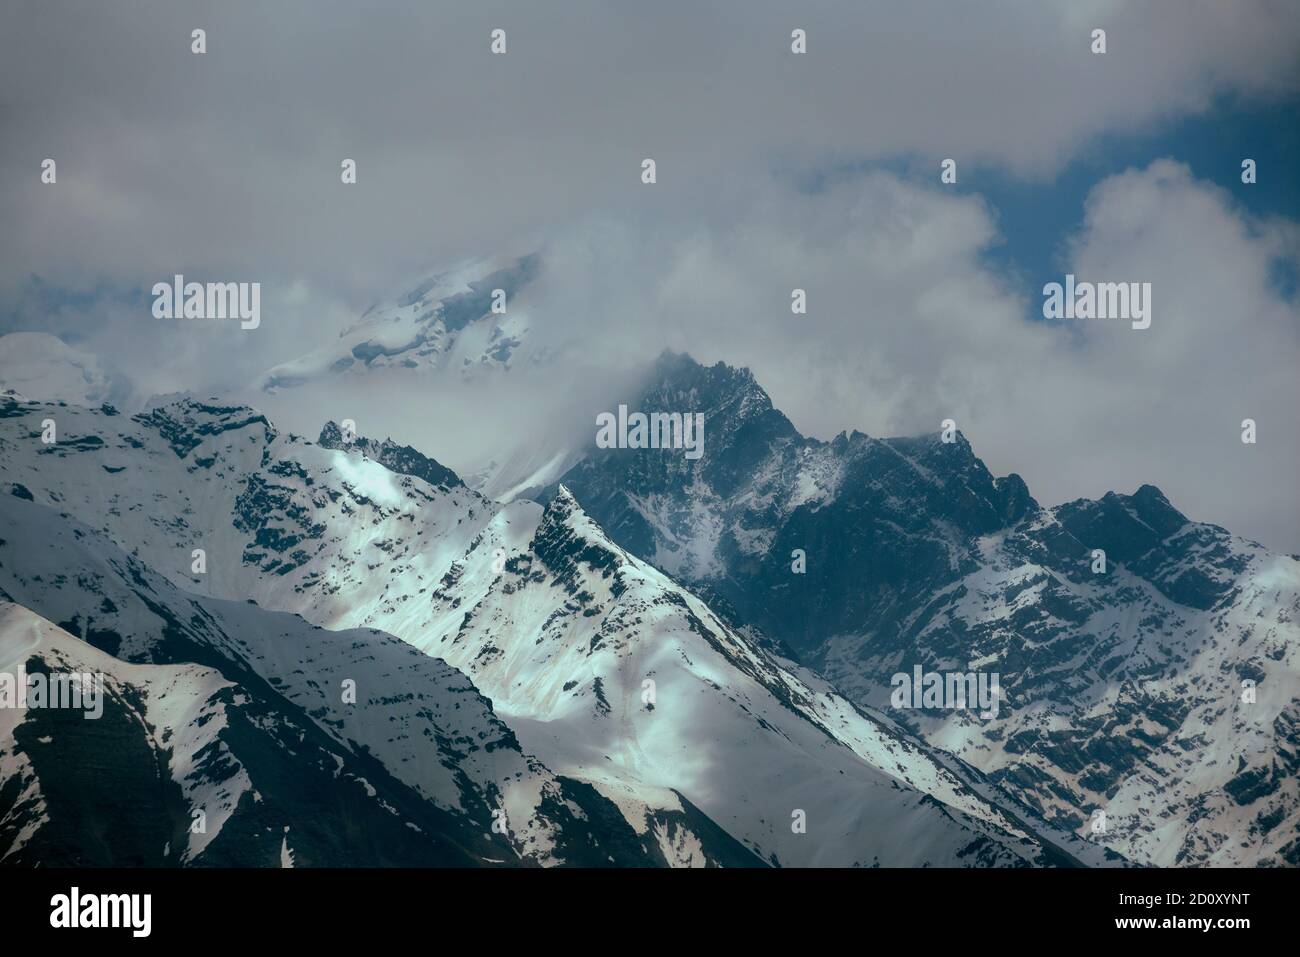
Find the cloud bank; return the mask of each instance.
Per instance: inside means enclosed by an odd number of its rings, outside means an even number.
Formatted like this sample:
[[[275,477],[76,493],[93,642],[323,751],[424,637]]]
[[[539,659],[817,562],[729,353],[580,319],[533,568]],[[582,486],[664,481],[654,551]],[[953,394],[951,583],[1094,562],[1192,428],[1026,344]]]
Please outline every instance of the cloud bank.
[[[389,391],[337,391],[327,414],[310,396],[280,400],[291,426],[309,433],[340,406],[458,465],[603,408],[628,371],[666,347],[750,367],[801,429],[824,438],[851,427],[879,435],[930,431],[954,417],[995,472],[1020,471],[1045,503],[1156,482],[1187,512],[1291,551],[1300,549],[1300,524],[1290,485],[1300,458],[1294,410],[1297,309],[1280,278],[1296,271],[1297,223],[1253,219],[1175,160],[1143,166],[1097,184],[1060,259],[1061,275],[1153,282],[1153,327],[1036,321],[1042,295],[991,263],[1000,237],[997,211],[978,195],[948,193],[936,181],[939,160],[956,157],[967,190],[986,168],[1041,183],[1105,135],[1142,130],[1231,101],[1294,97],[1300,86],[1300,27],[1283,1],[1097,3],[901,4],[752,4],[566,5],[563,16],[538,4],[280,3],[90,5],[59,2],[15,4],[0,47],[0,331],[49,330],[129,377],[137,394],[234,389],[335,334],[375,301],[395,297],[440,263],[544,250],[545,273],[519,302],[554,365],[472,387],[396,377]],[[261,281],[264,321],[255,334],[153,321],[146,290],[177,272],[199,279]],[[923,182],[888,172],[900,158],[936,174]],[[488,30],[506,28],[510,53],[490,56]],[[789,314],[793,287],[808,290],[809,315]],[[789,31],[807,29],[809,54],[789,54]],[[1260,443],[1241,446],[1240,420],[1258,420]],[[43,158],[58,159],[58,186],[39,183]],[[660,182],[642,187],[639,162],[655,157]],[[343,158],[358,161],[357,186],[338,183]],[[1107,55],[1088,52],[1093,27],[1107,29]],[[210,52],[190,54],[190,30],[202,26]]]

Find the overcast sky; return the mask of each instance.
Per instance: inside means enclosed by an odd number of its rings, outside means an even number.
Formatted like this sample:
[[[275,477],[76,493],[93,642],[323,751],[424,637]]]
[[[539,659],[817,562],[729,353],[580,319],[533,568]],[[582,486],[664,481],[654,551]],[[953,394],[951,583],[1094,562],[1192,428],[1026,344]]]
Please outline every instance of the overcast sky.
[[[897,3],[376,2],[9,2],[0,15],[0,333],[45,329],[98,356],[137,393],[231,390],[332,336],[374,302],[395,297],[443,263],[543,251],[548,267],[527,301],[536,332],[577,365],[450,402],[445,382],[417,395],[371,396],[370,423],[457,465],[468,433],[510,444],[544,417],[573,415],[576,376],[632,366],[668,347],[750,368],[801,430],[826,439],[849,427],[877,435],[933,431],[953,417],[994,472],[1019,471],[1044,504],[1156,483],[1186,512],[1289,551],[1300,551],[1297,273],[1300,237],[1294,128],[1300,127],[1300,20],[1292,0]],[[263,283],[263,326],[254,333],[161,323],[150,315],[150,287],[175,274]],[[1041,321],[1042,271],[1153,284],[1152,328],[1138,333],[1123,323]],[[311,433],[321,408],[284,407],[292,426]],[[789,315],[790,288],[808,289],[809,316]],[[1243,186],[1238,163],[1259,158],[1259,183]],[[489,30],[506,29],[508,54],[490,55]],[[939,183],[939,162],[957,159],[958,185]],[[1259,444],[1241,445],[1240,421],[1258,420]],[[790,30],[807,30],[808,54],[790,54]],[[357,160],[357,185],[339,183],[342,158]],[[640,184],[642,158],[657,160],[658,184]],[[44,157],[58,161],[57,185],[39,182]],[[195,27],[207,30],[207,54],[189,52]],[[1095,27],[1107,30],[1107,53],[1089,51]]]

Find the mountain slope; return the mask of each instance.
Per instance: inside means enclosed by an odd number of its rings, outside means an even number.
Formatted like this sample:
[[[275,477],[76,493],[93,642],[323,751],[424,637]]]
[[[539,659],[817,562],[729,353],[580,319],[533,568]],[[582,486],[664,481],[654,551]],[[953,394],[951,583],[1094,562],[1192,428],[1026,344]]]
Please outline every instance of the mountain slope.
[[[0,411],[1,479],[33,501],[76,515],[133,551],[176,585],[215,596],[246,597],[331,628],[379,627],[470,672],[540,760],[612,799],[638,835],[672,863],[741,862],[899,864],[1067,863],[1074,859],[1106,860],[1097,849],[1052,832],[968,768],[909,740],[892,722],[862,713],[825,688],[815,690],[727,626],[702,602],[610,542],[567,496],[547,511],[524,501],[503,509],[448,479],[439,485],[386,467],[354,450],[332,449],[279,433],[254,410],[188,400],[128,419],[106,410],[59,409],[60,443],[42,447],[32,430],[50,408],[16,401]],[[403,453],[388,462],[440,477],[428,460]],[[644,680],[659,684],[656,711],[641,707]],[[191,549],[206,548],[207,572],[191,573]],[[807,833],[792,829],[796,810],[807,815]],[[292,667],[277,667],[276,676],[290,682]]]
[[[504,508],[475,547],[449,571],[434,596],[433,613],[390,622],[397,632],[464,669],[492,696],[527,746],[567,773],[586,778],[618,802],[640,802],[666,786],[688,795],[712,818],[770,861],[800,865],[868,865],[904,861],[952,865],[1063,861],[1056,848],[1034,847],[1036,836],[990,788],[981,793],[964,768],[942,763],[886,722],[858,711],[824,685],[811,686],[727,627],[704,603],[609,541],[563,489],[544,511],[530,502]],[[806,815],[808,834],[792,832],[794,814]]]
[[[92,674],[104,682],[104,706],[97,719],[64,709],[3,709],[0,724],[0,863],[16,866],[154,866],[169,865],[280,866],[289,858],[297,865],[475,865],[508,853],[470,825],[428,806],[325,737],[297,710],[254,687],[232,683],[212,668],[191,664],[128,664],[101,651],[21,606],[0,602],[0,671],[7,673]]]
[[[325,632],[295,616],[184,593],[86,527],[20,496],[6,495],[0,503],[0,598],[22,605],[84,640],[71,656],[92,661],[149,704],[162,697],[160,721],[149,742],[199,739],[170,759],[180,788],[168,809],[205,808],[213,841],[170,862],[209,863],[233,830],[226,817],[233,807],[299,830],[299,864],[586,863],[655,864],[661,858],[619,821],[615,810],[586,787],[557,777],[520,749],[515,737],[461,673],[378,631]],[[50,754],[65,785],[57,793],[81,788],[76,762],[99,724],[73,721]],[[265,851],[232,837],[233,846],[217,861],[265,865]],[[343,839],[317,848],[305,843],[317,831]],[[508,838],[492,827],[502,811]],[[180,669],[188,684],[172,677]]]

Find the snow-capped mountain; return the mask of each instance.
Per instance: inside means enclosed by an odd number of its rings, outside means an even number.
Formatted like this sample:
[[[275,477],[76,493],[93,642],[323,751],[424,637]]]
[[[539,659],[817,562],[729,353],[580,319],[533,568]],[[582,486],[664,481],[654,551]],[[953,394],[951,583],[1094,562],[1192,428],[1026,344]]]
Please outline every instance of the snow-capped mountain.
[[[116,391],[112,377],[94,355],[68,345],[50,333],[22,331],[0,336],[0,384],[27,397],[48,401],[61,401],[83,405],[95,405],[115,399]]]
[[[960,756],[1051,819],[1140,861],[1161,864],[1300,864],[1300,562],[1181,515],[1155,487],[1047,508],[1038,505],[1019,476],[992,477],[962,435],[879,440],[856,432],[825,442],[801,436],[745,368],[702,367],[686,356],[664,355],[641,392],[625,397],[632,409],[703,411],[707,425],[704,457],[593,447],[561,480],[619,545],[692,586],[733,618],[815,668],[858,704],[888,707],[895,673],[978,669],[999,673],[1005,700],[998,721],[984,722],[963,711],[893,711],[931,743]],[[1098,811],[1106,813],[1105,833],[1092,833]]]
[[[919,858],[931,863],[1007,863],[1005,836],[1017,837],[1017,855],[1042,862],[1015,810],[965,769],[937,760],[888,722],[856,710],[826,686],[809,684],[726,626],[703,602],[611,542],[563,488],[544,510],[529,501],[504,507],[465,556],[451,566],[432,595],[432,609],[384,603],[372,618],[464,670],[489,694],[525,744],[562,773],[588,779],[635,819],[673,805],[668,791],[686,795],[716,822],[773,864],[869,865]],[[790,828],[797,811],[819,827],[816,840]]]
[[[516,839],[544,863],[576,838],[560,812],[604,823],[594,852],[675,864],[981,865],[1107,862],[1103,850],[1048,827],[971,768],[918,742],[888,718],[852,706],[823,682],[759,649],[666,575],[612,543],[569,494],[559,493],[546,508],[524,500],[502,507],[469,490],[450,472],[413,449],[344,436],[327,425],[318,444],[280,433],[255,409],[185,400],[128,418],[103,409],[57,407],[11,399],[0,410],[0,482],[9,488],[17,531],[0,537],[47,556],[43,574],[4,562],[6,596],[77,633],[151,634],[159,629],[138,617],[214,622],[205,642],[258,674],[338,736],[363,746],[399,781],[450,807],[445,771],[418,750],[439,733],[422,734],[417,689],[458,674],[414,649],[440,657],[470,676],[539,765],[517,785],[510,821],[537,820],[535,841]],[[131,548],[110,603],[137,622],[129,627],[98,596],[115,577],[66,552],[89,539]],[[342,675],[391,689],[356,713],[328,700]],[[161,617],[131,581],[155,573],[148,591],[170,588],[185,610]],[[455,762],[482,795],[512,778],[476,766],[478,751]],[[265,609],[295,613],[318,627],[284,642]],[[20,523],[28,512],[67,523],[65,535]],[[480,709],[463,716],[473,730],[500,726]],[[117,653],[149,657],[149,641],[132,637]],[[517,748],[504,748],[518,775],[531,766]],[[42,421],[56,421],[58,442],[40,443]],[[396,685],[393,675],[422,666],[428,674]],[[194,572],[193,549],[204,549],[206,572]],[[481,702],[464,678],[463,693]]]
[[[60,711],[27,710],[0,738],[0,790],[17,789],[26,797],[0,816],[0,857],[43,862],[277,865],[285,844],[299,865],[541,863],[654,864],[662,858],[621,822],[615,808],[580,783],[559,778],[520,749],[515,736],[462,674],[391,636],[371,630],[326,631],[292,615],[185,593],[78,521],[31,500],[18,489],[0,498],[0,599],[17,604],[0,632],[1,670],[11,674],[34,657],[56,670],[105,673],[114,704],[99,721]],[[157,833],[124,834],[115,848],[84,839],[138,803],[159,813]],[[195,810],[205,814],[205,830],[189,832]],[[102,787],[113,799],[95,804]]]
[[[273,366],[229,401],[255,405],[311,435],[321,426],[317,409],[328,408],[341,418],[352,414],[370,428],[387,421],[410,442],[439,449],[439,456],[450,456],[464,482],[487,498],[502,502],[537,494],[581,458],[586,434],[585,417],[518,415],[536,391],[552,389],[556,381],[618,381],[620,375],[590,361],[590,345],[579,336],[558,332],[564,323],[548,323],[546,293],[541,287],[547,264],[541,251],[516,259],[466,261],[427,276],[406,293],[372,307],[323,346]],[[501,417],[489,444],[446,434],[468,417]],[[444,409],[442,435],[395,412],[414,402],[430,402]],[[370,401],[376,395],[391,397],[391,404]],[[181,396],[169,395],[154,404],[166,404]],[[602,386],[588,383],[586,388],[599,392]]]
[[[498,267],[475,261],[432,275],[392,302],[372,307],[355,323],[342,330],[336,340],[269,370],[258,384],[262,390],[274,391],[341,376],[353,377],[387,369],[440,370],[464,374],[490,369],[508,369],[529,328],[528,309],[517,298],[538,273],[540,261],[536,253]],[[504,299],[494,303],[494,290],[504,292]]]

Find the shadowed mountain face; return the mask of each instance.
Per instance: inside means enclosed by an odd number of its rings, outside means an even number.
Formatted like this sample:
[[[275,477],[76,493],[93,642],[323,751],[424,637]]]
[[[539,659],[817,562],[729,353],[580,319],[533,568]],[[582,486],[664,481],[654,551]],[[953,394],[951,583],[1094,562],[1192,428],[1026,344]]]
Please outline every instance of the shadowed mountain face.
[[[1004,698],[1000,718],[985,723],[962,711],[899,711],[899,720],[981,768],[1058,823],[1083,830],[1099,810],[1107,812],[1106,842],[1134,858],[1162,863],[1300,863],[1296,728],[1300,707],[1300,564],[1213,526],[1190,522],[1154,486],[1047,509],[1037,504],[1019,476],[993,477],[961,434],[878,440],[855,432],[826,443],[799,435],[746,370],[663,355],[640,396],[627,402],[640,411],[702,411],[706,420],[704,456],[691,462],[678,451],[592,448],[561,480],[618,543],[685,582],[828,678],[860,704],[889,706],[892,674],[924,669],[998,672]]]
[[[878,631],[978,559],[968,542],[1012,523],[1037,507],[1018,475],[994,480],[959,433],[951,446],[934,437],[876,440],[856,432],[826,443],[801,436],[746,369],[700,366],[686,356],[664,355],[642,396],[629,408],[703,411],[706,423],[705,454],[696,462],[672,452],[594,449],[562,479],[617,541],[675,576],[714,589],[752,624],[811,660],[827,635],[869,627]],[[796,548],[816,572],[800,579],[790,574]]]

